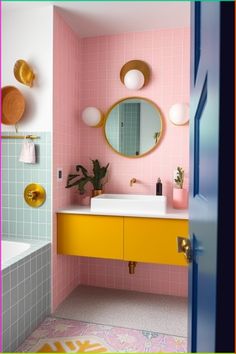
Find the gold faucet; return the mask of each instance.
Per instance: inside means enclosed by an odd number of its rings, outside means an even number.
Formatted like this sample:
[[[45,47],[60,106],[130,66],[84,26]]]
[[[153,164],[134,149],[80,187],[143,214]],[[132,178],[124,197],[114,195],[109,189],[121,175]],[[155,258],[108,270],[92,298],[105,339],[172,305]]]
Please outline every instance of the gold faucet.
[[[134,183],[138,182],[137,181],[136,178],[132,178],[130,181],[130,186],[132,187]]]

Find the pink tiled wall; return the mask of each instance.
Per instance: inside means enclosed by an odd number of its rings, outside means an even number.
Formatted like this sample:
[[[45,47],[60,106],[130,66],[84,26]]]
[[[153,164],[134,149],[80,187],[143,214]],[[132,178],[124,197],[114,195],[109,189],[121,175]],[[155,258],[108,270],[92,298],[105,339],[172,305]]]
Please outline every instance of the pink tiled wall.
[[[161,265],[142,263],[137,263],[135,270],[135,274],[130,275],[128,271],[128,262],[126,262],[115,260],[109,260],[94,258],[87,258],[81,257],[80,260],[81,284],[112,288],[138,291],[152,293],[180,296],[187,296],[187,267],[165,265]]]
[[[161,177],[163,184],[163,192],[168,198],[168,205],[172,205],[172,188],[173,172],[178,165],[183,167],[185,171],[185,187],[188,188],[189,153],[189,125],[176,127],[168,121],[168,111],[172,104],[180,102],[189,102],[190,28],[182,29],[167,29],[90,38],[82,39],[82,63],[81,98],[81,111],[87,106],[95,106],[106,112],[111,105],[122,98],[130,96],[140,96],[149,98],[157,104],[163,113],[164,133],[158,148],[148,155],[139,159],[132,159],[119,156],[106,144],[102,128],[98,129],[87,127],[80,120],[80,162],[89,168],[90,159],[98,158],[102,164],[110,163],[109,172],[109,180],[105,187],[105,192],[155,194],[155,186],[157,178]],[[128,275],[127,262],[81,258],[81,283],[91,285],[129,289],[158,293],[187,296],[187,273],[185,267],[179,267],[144,264],[138,264],[136,275]],[[130,91],[123,86],[119,78],[119,72],[124,63],[133,59],[140,59],[148,63],[151,69],[151,79],[148,85],[139,91]],[[131,188],[128,181],[134,176],[139,182]]]
[[[180,127],[173,126],[166,118],[171,105],[178,102],[189,102],[189,29],[159,30],[135,33],[127,33],[119,35],[89,38],[80,41],[55,11],[54,18],[54,109],[53,144],[54,167],[53,171],[54,221],[53,258],[53,310],[67,296],[74,287],[80,283],[91,285],[183,296],[187,296],[187,268],[161,265],[138,263],[135,275],[128,275],[127,262],[99,259],[59,256],[56,252],[56,222],[55,211],[71,203],[76,196],[75,190],[65,190],[65,179],[67,175],[78,162],[90,167],[90,159],[98,158],[103,165],[110,161],[109,180],[105,187],[105,192],[154,194],[157,176],[162,178],[164,193],[168,198],[169,206],[172,201],[172,184],[173,170],[179,165],[185,169],[186,173],[185,185],[188,189],[188,159],[189,129],[188,125]],[[89,128],[81,121],[79,112],[87,106],[96,106],[104,112],[115,102],[124,97],[139,95],[151,99],[159,106],[163,114],[164,133],[160,145],[151,154],[139,159],[131,159],[119,156],[106,144],[102,129]],[[145,60],[151,66],[151,80],[148,86],[137,92],[127,90],[119,81],[119,72],[124,63],[133,59]],[[58,182],[56,176],[56,167],[63,167],[64,181]],[[139,182],[130,189],[129,180],[134,176]]]
[[[57,255],[57,243],[56,210],[64,207],[73,201],[74,191],[65,189],[66,177],[79,158],[79,147],[78,143],[79,137],[79,111],[80,107],[79,103],[80,91],[81,69],[81,40],[77,38],[72,31],[56,11],[54,11],[54,37],[53,60],[53,160],[53,255],[52,290],[53,294],[52,309],[54,310],[58,305],[71,291],[79,282],[79,257],[74,257]],[[63,173],[64,177],[62,182],[57,181],[57,167],[63,168]]]
[[[97,158],[104,164],[110,161],[109,174],[109,182],[105,187],[105,192],[154,194],[156,181],[159,176],[162,180],[164,193],[167,197],[170,205],[172,201],[172,190],[173,172],[179,164],[186,170],[185,184],[188,188],[189,150],[189,126],[175,126],[168,121],[168,110],[174,103],[183,102],[189,102],[190,33],[188,28],[184,29],[158,30],[134,33],[126,33],[118,35],[88,38],[82,40],[82,56],[81,111],[87,106],[95,106],[99,108],[105,113],[111,105],[122,98],[130,96],[139,96],[146,97],[154,101],[160,108],[163,114],[164,133],[158,147],[151,154],[139,159],[135,159],[123,157],[115,153],[106,143],[102,129],[89,128],[80,121],[80,161],[88,167],[90,158]],[[148,85],[139,91],[128,90],[120,81],[119,76],[120,70],[124,63],[133,59],[140,59],[148,63],[151,69],[151,79]],[[128,181],[134,176],[139,182],[131,188]]]

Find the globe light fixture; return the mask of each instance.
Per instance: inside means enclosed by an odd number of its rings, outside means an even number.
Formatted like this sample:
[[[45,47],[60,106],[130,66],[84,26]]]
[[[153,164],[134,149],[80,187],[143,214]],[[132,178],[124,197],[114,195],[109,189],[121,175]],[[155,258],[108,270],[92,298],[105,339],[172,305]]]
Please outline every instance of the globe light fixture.
[[[182,125],[186,124],[189,120],[189,105],[184,103],[177,103],[173,105],[172,106],[169,111],[169,120],[175,125]]]
[[[124,78],[124,84],[126,87],[127,88],[131,90],[138,90],[142,88],[144,84],[145,81],[143,73],[141,71],[134,69],[127,72]]]
[[[86,125],[90,126],[91,127],[97,127],[101,126],[102,122],[102,114],[100,110],[98,108],[94,107],[88,107],[84,109],[82,113],[82,119]]]
[[[144,87],[148,83],[150,75],[150,70],[147,64],[144,62],[140,60],[132,60],[123,65],[120,72],[120,79],[121,81],[127,89],[134,90],[139,90]]]

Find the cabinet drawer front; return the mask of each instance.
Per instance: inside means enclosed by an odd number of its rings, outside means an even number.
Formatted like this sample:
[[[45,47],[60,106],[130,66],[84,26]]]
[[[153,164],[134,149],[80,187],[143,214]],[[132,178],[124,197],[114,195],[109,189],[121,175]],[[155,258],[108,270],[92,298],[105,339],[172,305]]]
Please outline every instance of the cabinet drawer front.
[[[188,237],[188,220],[160,219],[141,219],[124,217],[124,258],[125,260],[155,263],[179,265],[187,265],[183,254],[177,252],[177,236],[181,236]]]
[[[92,216],[82,215],[58,214],[57,217],[57,249],[60,254],[107,258],[123,259],[123,217]]]

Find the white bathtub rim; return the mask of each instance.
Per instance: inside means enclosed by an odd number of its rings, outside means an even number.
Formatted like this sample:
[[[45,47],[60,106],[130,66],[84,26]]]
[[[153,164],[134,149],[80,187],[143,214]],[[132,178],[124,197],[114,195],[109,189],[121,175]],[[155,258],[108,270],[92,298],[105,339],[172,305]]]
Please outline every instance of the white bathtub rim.
[[[26,242],[25,243],[21,242],[13,241],[8,241],[2,240],[1,249],[1,256],[2,264],[4,264],[10,260],[12,258],[14,258],[19,255],[23,253],[30,248],[30,243]]]
[[[1,241],[17,242],[22,243],[29,243],[30,245],[29,249],[14,257],[13,257],[7,261],[2,264],[1,265],[1,269],[2,271],[6,271],[7,268],[20,261],[26,257],[38,251],[39,249],[51,244],[51,242],[49,241],[38,240],[22,239],[15,239],[6,237],[2,237]]]

